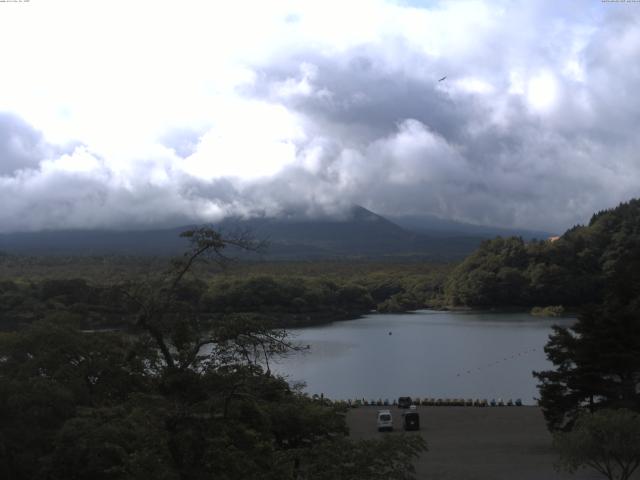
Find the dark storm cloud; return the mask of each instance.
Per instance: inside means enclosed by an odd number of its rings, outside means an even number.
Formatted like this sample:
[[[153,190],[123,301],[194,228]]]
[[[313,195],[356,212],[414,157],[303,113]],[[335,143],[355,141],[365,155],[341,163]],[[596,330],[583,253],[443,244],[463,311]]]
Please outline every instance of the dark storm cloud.
[[[447,137],[455,138],[473,106],[456,104],[442,91],[437,88],[442,71],[437,62],[431,62],[417,54],[409,55],[405,52],[406,62],[430,70],[423,73],[425,78],[414,77],[386,66],[384,59],[377,58],[377,51],[369,47],[360,47],[339,58],[326,58],[313,53],[298,56],[259,72],[260,83],[254,86],[255,90],[249,93],[281,102],[312,117],[326,128],[337,127],[352,128],[355,133],[360,132],[370,140],[386,135],[395,130],[397,123],[409,118],[417,119]],[[282,98],[278,93],[277,85],[300,76],[300,65],[313,65],[314,74],[311,80],[317,89],[314,95],[294,95]],[[414,74],[421,74],[416,67]],[[402,50],[402,45],[397,45],[398,50]]]
[[[196,204],[203,205],[216,195],[215,185],[209,185],[209,194],[205,195],[201,186],[191,178],[177,176],[173,185],[155,185],[144,179],[136,183],[122,184],[107,167],[102,166],[87,172],[74,172],[54,170],[28,170],[20,172],[12,177],[0,177],[0,204],[2,204],[0,232],[57,229],[126,228],[138,229],[180,225],[202,219]],[[226,202],[228,198],[220,195],[220,202]]]
[[[560,230],[588,219],[592,212],[640,194],[639,138],[636,127],[640,119],[640,97],[635,93],[640,82],[640,70],[632,66],[640,56],[639,13],[605,12],[596,25],[568,25],[568,10],[561,8],[555,17],[534,12],[540,26],[539,41],[508,43],[519,24],[494,32],[466,63],[456,59],[433,58],[399,41],[385,43],[386,53],[372,47],[353,48],[336,57],[303,52],[261,70],[250,94],[282,103],[308,118],[307,131],[325,140],[316,171],[316,189],[327,190],[323,181],[332,177],[336,195],[386,214],[433,213],[474,222]],[[537,110],[531,79],[546,74],[553,77],[553,105],[546,111]],[[510,92],[513,71],[519,69],[527,77],[522,92]],[[481,92],[463,88],[467,79],[480,79],[489,91]],[[343,157],[351,148],[362,158],[347,163]],[[583,30],[592,29],[582,46],[575,40]],[[314,191],[311,180],[298,179],[306,192]],[[285,191],[274,179],[274,196],[281,197]],[[525,39],[532,35],[531,27],[522,24]],[[443,83],[437,81],[444,73],[448,77]],[[267,186],[262,187],[264,197],[268,197]],[[567,71],[572,66],[580,71]]]

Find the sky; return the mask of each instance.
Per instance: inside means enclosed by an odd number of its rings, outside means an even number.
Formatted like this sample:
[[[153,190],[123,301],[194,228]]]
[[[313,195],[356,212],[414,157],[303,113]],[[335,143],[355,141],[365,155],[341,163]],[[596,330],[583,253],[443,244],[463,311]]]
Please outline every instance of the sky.
[[[640,195],[640,2],[463,0],[455,1],[328,0],[318,1],[216,1],[24,0],[0,2],[0,232],[79,228],[143,228],[215,221],[227,216],[340,216],[355,203],[387,216],[426,214],[478,224],[562,232],[575,224],[588,222],[591,214]]]

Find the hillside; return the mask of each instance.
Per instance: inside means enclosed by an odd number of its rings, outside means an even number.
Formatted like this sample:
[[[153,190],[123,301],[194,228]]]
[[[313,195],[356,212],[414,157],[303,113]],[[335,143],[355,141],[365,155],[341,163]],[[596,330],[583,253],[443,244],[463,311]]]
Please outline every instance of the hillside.
[[[635,272],[640,271],[640,200],[636,199],[612,209],[595,213],[587,226],[576,226],[566,232],[556,241],[538,241],[526,242],[520,237],[500,238],[486,241],[454,270],[448,280],[445,291],[447,302],[452,305],[465,305],[482,307],[511,305],[528,306],[562,305],[572,307],[602,300],[609,291],[628,292],[629,299],[640,292],[638,277]]]
[[[452,232],[445,235],[440,232],[432,234],[412,232],[369,210],[356,206],[343,218],[322,217],[309,219],[299,218],[275,218],[227,219],[213,227],[225,231],[241,230],[250,231],[256,238],[268,240],[269,247],[263,257],[268,260],[285,260],[347,258],[402,258],[447,261],[462,259],[476,248],[486,236]],[[169,255],[183,252],[186,244],[184,239],[179,238],[179,233],[193,226],[184,226],[179,228],[137,231],[94,230],[54,231],[0,234],[0,251],[11,254],[36,255],[100,255],[109,254],[132,255]]]
[[[453,237],[460,236],[467,236],[489,238],[493,238],[497,236],[519,236],[526,240],[541,239],[546,239],[557,234],[551,232],[522,229],[511,229],[482,225],[478,225],[441,218],[433,215],[423,214],[425,215],[412,215],[392,216],[386,217],[403,228],[418,233],[427,234],[431,236]]]

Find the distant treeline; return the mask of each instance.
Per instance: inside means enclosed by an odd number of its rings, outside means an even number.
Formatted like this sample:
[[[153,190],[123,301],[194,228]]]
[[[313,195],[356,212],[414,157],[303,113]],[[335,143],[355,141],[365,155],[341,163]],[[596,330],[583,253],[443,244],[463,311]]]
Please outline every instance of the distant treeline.
[[[177,293],[179,301],[186,303],[205,317],[216,318],[238,314],[248,314],[260,318],[277,327],[300,326],[354,318],[374,310],[389,312],[442,306],[444,280],[452,267],[447,265],[401,265],[391,266],[355,265],[351,267],[313,264],[264,265],[246,266],[230,272],[213,271],[206,268],[197,275],[192,275],[182,283]],[[135,323],[132,317],[137,308],[124,293],[123,284],[114,281],[104,282],[82,278],[45,278],[41,275],[38,280],[0,280],[0,330],[11,330],[38,320],[52,319],[63,314],[67,319],[71,314],[83,328],[118,328]],[[157,273],[152,271],[150,277]]]
[[[453,270],[446,281],[444,302],[449,305],[461,305],[477,307],[510,306],[560,305],[576,307],[590,303],[600,303],[608,288],[621,274],[627,258],[631,258],[640,247],[640,200],[633,200],[614,209],[600,212],[594,215],[587,226],[576,226],[554,241],[534,241],[526,243],[520,238],[499,238],[483,242],[479,248]]]
[[[360,262],[242,262],[225,269],[216,264],[202,265],[181,285],[180,296],[205,316],[221,316],[241,313],[258,316],[279,327],[299,326],[353,318],[373,310],[384,312],[400,312],[424,308],[470,307],[479,308],[504,307],[556,307],[538,310],[544,312],[562,311],[561,306],[571,309],[590,303],[598,303],[625,266],[625,259],[640,247],[640,200],[633,200],[616,208],[595,214],[587,226],[576,226],[557,239],[526,242],[519,237],[501,238],[486,241],[472,254],[459,264]],[[0,329],[7,330],[61,313],[73,314],[86,328],[108,327],[126,325],[135,309],[117,286],[128,278],[141,282],[160,273],[165,260],[134,257],[35,257],[3,256],[0,262]]]

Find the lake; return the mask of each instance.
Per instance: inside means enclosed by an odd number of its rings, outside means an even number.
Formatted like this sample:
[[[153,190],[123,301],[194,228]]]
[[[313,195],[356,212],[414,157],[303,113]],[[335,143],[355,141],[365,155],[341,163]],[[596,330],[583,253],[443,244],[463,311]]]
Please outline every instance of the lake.
[[[524,404],[534,404],[538,393],[531,371],[548,369],[552,366],[546,359],[543,349],[553,324],[568,326],[576,320],[535,317],[525,313],[456,312],[424,310],[407,314],[372,314],[356,320],[336,322],[327,325],[290,330],[296,342],[310,349],[279,360],[271,368],[292,382],[305,381],[308,394],[322,394],[334,399],[360,398],[373,399],[393,399],[399,396],[450,398],[522,399]]]

